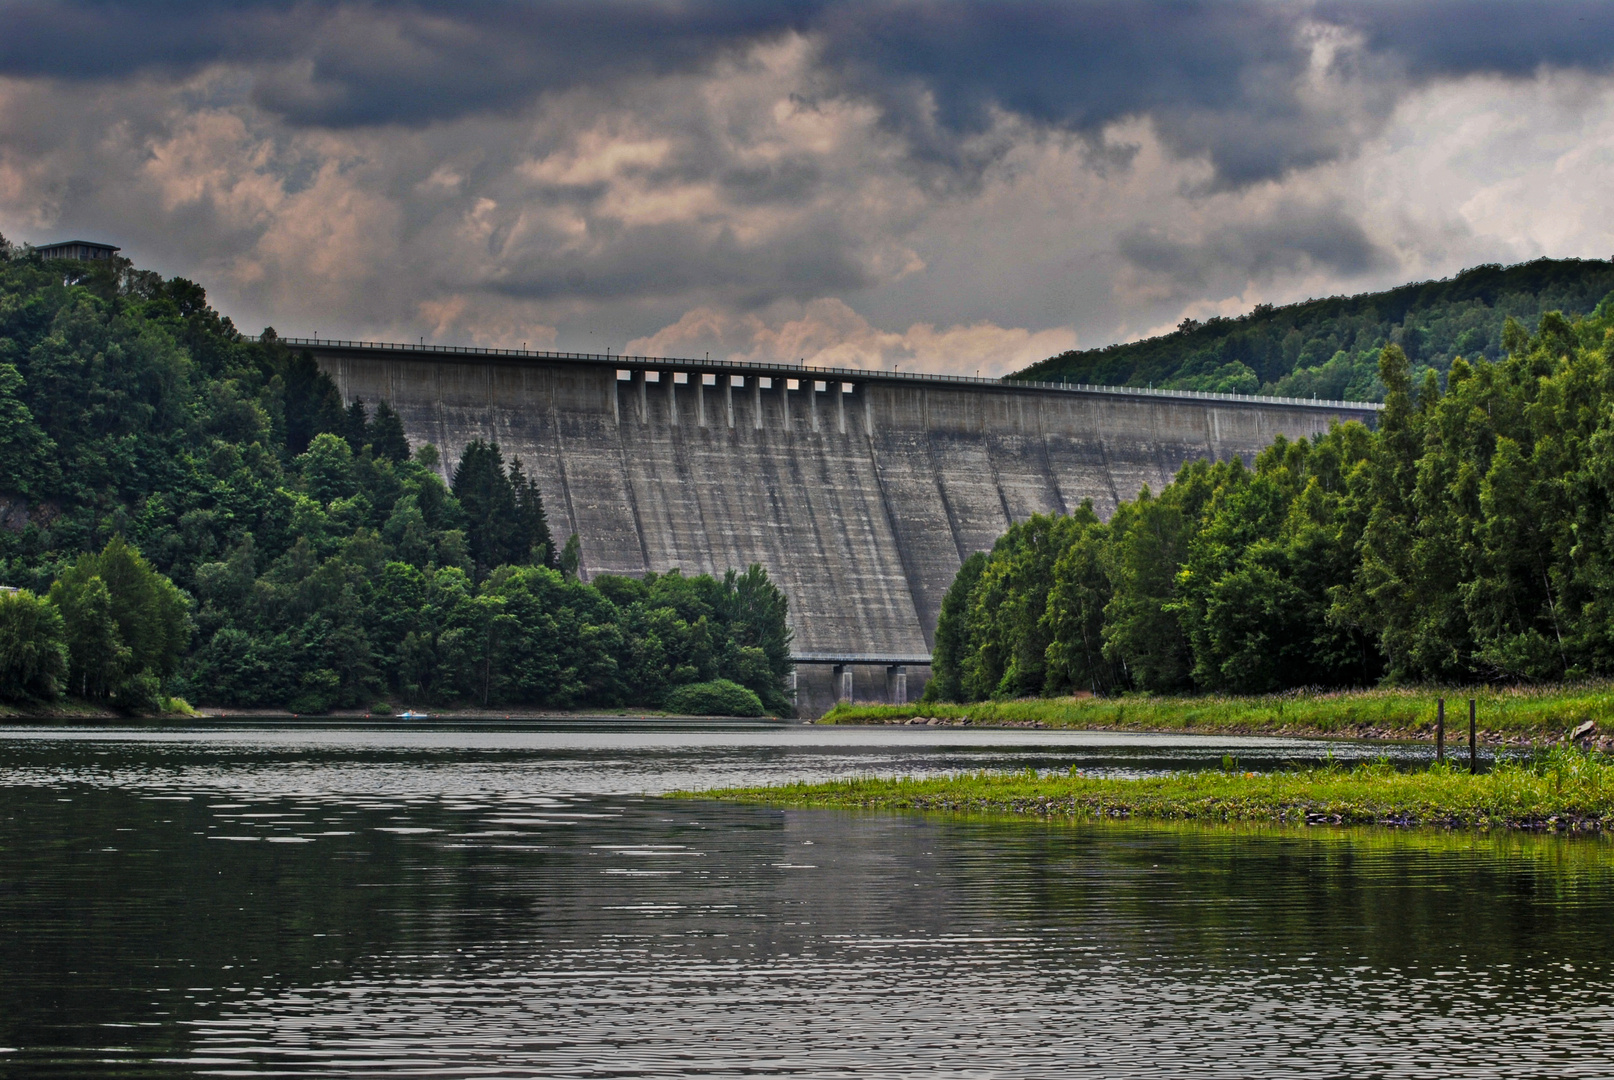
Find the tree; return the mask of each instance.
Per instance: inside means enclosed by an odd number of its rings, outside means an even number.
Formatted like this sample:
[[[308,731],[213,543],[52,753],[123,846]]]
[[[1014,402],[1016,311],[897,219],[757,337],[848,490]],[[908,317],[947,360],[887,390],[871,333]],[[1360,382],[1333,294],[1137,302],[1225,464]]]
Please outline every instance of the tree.
[[[64,641],[65,629],[59,609],[26,590],[0,593],[0,700],[51,700],[58,696],[68,674],[68,652]]]
[[[575,578],[578,574],[581,562],[580,543],[577,533],[573,533],[569,537],[567,542],[560,555],[559,564],[562,573],[570,578]]]
[[[63,614],[74,688],[87,697],[98,697],[113,693],[124,678],[147,674],[162,680],[173,674],[188,645],[192,630],[187,601],[170,580],[158,572],[120,536],[112,538],[101,552],[82,555],[64,571],[51,588],[49,599]]]
[[[726,650],[722,666],[726,676],[755,693],[769,712],[782,716],[793,715],[794,703],[789,696],[788,685],[794,666],[790,658],[790,647],[793,635],[788,622],[789,600],[759,564],[752,564],[741,574],[730,569],[722,582],[727,599],[722,615],[731,647]]]
[[[921,698],[926,701],[963,701],[962,665],[969,638],[970,597],[987,564],[987,555],[983,552],[975,552],[965,559],[942,600],[932,652],[932,675]]]
[[[528,560],[533,564],[560,569],[560,559],[549,526],[541,493],[536,483],[526,475],[520,458],[515,458],[510,465],[509,478],[518,508],[519,538],[515,543],[525,546]]]
[[[344,414],[344,421],[341,435],[347,442],[355,455],[359,454],[370,441],[370,424],[368,412],[362,399],[355,399],[347,408]]]
[[[123,640],[112,611],[113,603],[107,584],[97,575],[76,575],[70,580],[60,579],[50,587],[49,602],[61,612],[64,626],[64,641],[69,657],[69,686],[80,695],[91,699],[105,697],[114,691],[131,666],[133,652]]]
[[[319,367],[311,352],[304,350],[292,356],[286,363],[283,379],[282,407],[284,418],[286,452],[293,457],[302,454],[317,435],[324,433],[345,434],[348,427],[348,416],[342,407],[340,395],[334,383]]]
[[[1109,530],[1098,521],[1090,502],[1083,502],[1074,536],[1054,564],[1052,585],[1044,617],[1050,634],[1046,651],[1048,692],[1071,688],[1104,695],[1124,685],[1124,674],[1103,655],[1103,628],[1104,610],[1114,592],[1104,567]]]
[[[1167,487],[1157,499],[1145,488],[1133,503],[1119,507],[1110,524],[1111,545],[1106,570],[1114,591],[1105,609],[1103,657],[1122,668],[1129,680],[1145,691],[1177,691],[1187,687],[1192,666],[1191,651],[1177,612],[1177,570],[1186,555],[1197,524],[1196,499],[1189,497],[1189,487],[1204,487],[1208,466],[1203,461],[1184,466],[1175,483]]]
[[[398,463],[404,462],[410,458],[410,447],[400,418],[386,400],[378,403],[374,416],[369,425],[369,441],[373,448],[376,457]]]
[[[305,487],[311,497],[323,507],[339,499],[351,497],[357,490],[354,473],[354,455],[347,442],[335,434],[323,433],[314,438],[305,452],[299,456],[296,463],[302,475]]]
[[[501,565],[524,562],[529,551],[522,549],[522,525],[519,506],[498,445],[477,438],[466,446],[452,477],[452,491],[464,511],[471,554],[480,578]]]
[[[60,482],[59,468],[54,458],[55,444],[40,428],[22,398],[24,388],[22,376],[12,364],[0,362],[0,492],[35,497],[44,494]]]

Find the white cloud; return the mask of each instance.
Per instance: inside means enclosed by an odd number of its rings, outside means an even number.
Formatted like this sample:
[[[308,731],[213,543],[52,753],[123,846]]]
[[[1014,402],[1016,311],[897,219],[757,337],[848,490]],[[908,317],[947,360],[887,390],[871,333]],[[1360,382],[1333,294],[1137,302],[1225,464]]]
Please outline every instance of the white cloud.
[[[985,321],[939,329],[928,323],[914,324],[902,333],[881,330],[840,300],[824,297],[801,306],[797,314],[767,318],[754,314],[739,315],[706,307],[695,309],[656,333],[627,342],[626,352],[638,355],[688,357],[709,352],[721,359],[776,363],[804,363],[811,366],[877,369],[902,368],[952,374],[1001,375],[1076,346],[1076,334],[1068,327],[1036,331],[1002,327]]]

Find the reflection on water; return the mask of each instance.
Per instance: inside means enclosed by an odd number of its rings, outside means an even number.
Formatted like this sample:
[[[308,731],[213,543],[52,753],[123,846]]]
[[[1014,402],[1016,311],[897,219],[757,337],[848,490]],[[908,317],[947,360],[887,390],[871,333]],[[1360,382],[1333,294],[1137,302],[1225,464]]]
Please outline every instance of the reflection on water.
[[[1151,828],[778,811],[658,798],[671,788],[801,777],[999,767],[1145,772],[1236,757],[1249,768],[1322,753],[1378,755],[1379,747],[1018,732],[772,728],[617,730],[248,730],[192,732],[5,732],[0,752],[0,1073],[17,1076],[290,1074],[477,1076],[859,1075],[1609,1076],[1614,859],[1603,841],[1464,834]]]

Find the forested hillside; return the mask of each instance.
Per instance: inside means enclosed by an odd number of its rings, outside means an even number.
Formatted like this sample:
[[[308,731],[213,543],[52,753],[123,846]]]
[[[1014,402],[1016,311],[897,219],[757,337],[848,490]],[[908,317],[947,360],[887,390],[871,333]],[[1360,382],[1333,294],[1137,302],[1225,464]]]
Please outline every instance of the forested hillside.
[[[956,700],[1119,690],[1265,692],[1301,686],[1341,687],[1379,682],[1548,681],[1614,674],[1614,307],[1613,295],[1584,320],[1548,313],[1533,336],[1511,319],[1502,330],[1502,359],[1454,360],[1445,388],[1432,369],[1415,385],[1410,360],[1396,344],[1381,350],[1377,371],[1388,392],[1376,431],[1352,422],[1306,442],[1277,441],[1251,469],[1239,461],[1190,463],[1159,493],[1144,492],[1101,523],[1088,505],[1065,517],[1033,517],[966,562],[943,603],[929,695]]]
[[[1103,348],[1062,353],[1008,377],[1015,379],[1382,402],[1387,389],[1378,376],[1378,354],[1388,343],[1398,345],[1409,359],[1413,384],[1421,385],[1425,371],[1434,369],[1444,379],[1455,358],[1498,360],[1505,354],[1502,331],[1509,316],[1533,326],[1545,312],[1558,311],[1572,317],[1588,314],[1614,287],[1614,263],[1597,260],[1542,260],[1513,266],[1481,265],[1445,280],[1411,284],[1387,291],[1316,300],[1280,307],[1261,305],[1244,317],[1185,320],[1173,334]]]
[[[344,403],[310,355],[281,346],[271,329],[249,341],[207,305],[202,287],[137,270],[125,260],[45,263],[0,241],[0,585],[22,590],[0,593],[0,699],[42,698],[63,691],[140,710],[171,694],[206,704],[286,707],[302,713],[379,703],[556,706],[665,705],[695,711],[789,711],[786,599],[757,567],[719,579],[669,574],[579,582],[575,572],[588,537],[573,537],[557,551],[537,485],[494,444],[472,443],[444,481],[435,447],[411,447],[388,402]]]

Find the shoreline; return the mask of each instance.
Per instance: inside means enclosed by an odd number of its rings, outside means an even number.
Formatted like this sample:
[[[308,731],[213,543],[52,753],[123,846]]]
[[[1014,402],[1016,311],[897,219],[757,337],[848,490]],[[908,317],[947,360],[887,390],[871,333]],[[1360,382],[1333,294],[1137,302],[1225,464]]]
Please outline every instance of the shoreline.
[[[426,723],[487,723],[557,721],[654,721],[752,723],[776,726],[795,726],[801,721],[771,717],[737,717],[673,714],[640,709],[611,711],[463,710],[433,711],[410,717],[388,711],[340,710],[317,714],[299,714],[280,709],[213,708],[204,707],[187,712],[170,712],[155,714],[127,714],[95,705],[54,705],[26,710],[14,706],[0,711],[0,727],[11,725],[92,723],[125,724],[234,724],[262,722],[402,724]]]

